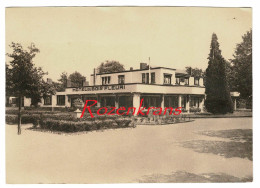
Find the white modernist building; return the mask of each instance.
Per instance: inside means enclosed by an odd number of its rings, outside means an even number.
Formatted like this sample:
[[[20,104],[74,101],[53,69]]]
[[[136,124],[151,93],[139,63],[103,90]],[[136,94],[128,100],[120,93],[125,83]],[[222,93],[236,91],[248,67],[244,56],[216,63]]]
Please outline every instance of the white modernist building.
[[[149,107],[181,107],[187,111],[189,111],[191,107],[200,108],[202,112],[204,108],[205,89],[202,77],[193,77],[185,71],[179,71],[175,69],[163,67],[156,67],[150,68],[144,63],[140,63],[140,69],[132,69],[120,72],[97,74],[92,74],[90,80],[89,85],[85,85],[79,88],[71,87],[68,86],[64,92],[57,92],[56,95],[49,96],[43,99],[40,105],[44,107],[71,107],[74,100],[80,98],[84,101],[88,99],[91,100],[98,100],[97,107],[113,106],[118,108],[121,107],[139,107],[142,98],[143,102],[142,106]],[[30,99],[25,99],[24,105],[26,106],[30,105]]]

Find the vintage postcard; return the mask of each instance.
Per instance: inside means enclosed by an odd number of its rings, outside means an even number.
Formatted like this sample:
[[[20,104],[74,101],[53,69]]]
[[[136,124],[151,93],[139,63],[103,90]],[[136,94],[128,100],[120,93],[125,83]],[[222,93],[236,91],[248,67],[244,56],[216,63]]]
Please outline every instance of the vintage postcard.
[[[192,183],[253,182],[252,125],[252,8],[188,7],[170,7],[6,7],[6,46],[5,76],[6,164],[6,184],[98,184],[121,183]]]

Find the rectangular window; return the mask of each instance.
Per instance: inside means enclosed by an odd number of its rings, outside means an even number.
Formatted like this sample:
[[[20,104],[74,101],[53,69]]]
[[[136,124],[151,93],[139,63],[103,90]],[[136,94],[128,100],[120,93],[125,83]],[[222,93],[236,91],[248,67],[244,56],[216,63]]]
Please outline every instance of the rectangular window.
[[[189,85],[189,78],[185,78],[185,85]]]
[[[149,83],[149,73],[142,73],[142,83],[150,84]],[[151,84],[153,84],[155,83],[155,73],[153,73],[155,72],[151,73],[151,82],[150,80]]]
[[[199,85],[199,78],[194,78],[194,85]]]
[[[149,73],[146,73],[146,84],[150,83],[149,82]]]
[[[192,97],[191,96],[191,101],[190,106],[193,107],[199,107],[200,98],[198,97],[194,97],[196,96]]]
[[[155,73],[153,73],[155,72],[151,73],[151,83],[154,84],[155,84]]]
[[[176,77],[176,85],[180,85],[180,78],[178,77]]]
[[[45,97],[44,98],[44,105],[52,105],[52,96],[47,96]]]
[[[125,75],[119,75],[118,78],[118,84],[124,84],[125,82]]]
[[[145,73],[142,73],[142,83],[145,83]]]
[[[169,74],[164,74],[164,84],[171,84],[171,76],[173,75]]]
[[[57,105],[65,105],[65,95],[57,95]]]
[[[102,77],[102,85],[106,85],[110,84],[110,78],[111,80],[110,76],[105,76],[107,77]]]

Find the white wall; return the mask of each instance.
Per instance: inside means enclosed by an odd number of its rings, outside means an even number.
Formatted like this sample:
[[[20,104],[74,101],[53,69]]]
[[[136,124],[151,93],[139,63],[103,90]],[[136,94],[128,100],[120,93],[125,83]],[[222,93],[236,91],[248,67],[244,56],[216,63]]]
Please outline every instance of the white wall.
[[[203,78],[200,78],[199,81],[199,86],[204,86],[203,83]]]
[[[110,84],[118,84],[118,76],[120,75],[124,75],[125,77],[125,83],[142,83],[142,73],[149,73],[149,70],[143,70],[141,71],[134,71],[128,72],[114,73],[108,74],[96,75],[96,85],[102,85],[102,77],[110,76]],[[172,74],[172,84],[175,84],[175,70],[163,69],[151,69],[151,73],[155,72],[155,84],[163,84],[164,77],[164,73]],[[94,76],[91,76],[90,81],[90,85],[93,86],[93,84]]]
[[[24,97],[24,106],[26,107],[30,107],[31,103],[31,98],[28,98]]]

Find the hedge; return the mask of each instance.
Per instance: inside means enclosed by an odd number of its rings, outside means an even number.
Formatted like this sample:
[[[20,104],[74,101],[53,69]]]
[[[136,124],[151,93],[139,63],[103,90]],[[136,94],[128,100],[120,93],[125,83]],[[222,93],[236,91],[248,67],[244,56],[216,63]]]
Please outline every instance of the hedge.
[[[54,131],[74,132],[83,131],[87,131],[103,129],[116,128],[131,127],[135,127],[135,123],[134,119],[117,115],[104,115],[98,116],[96,113],[93,119],[89,114],[85,114],[83,118],[76,118],[74,114],[70,113],[47,113],[43,111],[23,111],[21,118],[21,124],[27,124],[32,123],[34,128],[39,124],[41,129],[48,129]],[[18,119],[17,110],[8,110],[8,112],[6,115],[6,123],[11,124],[18,124]]]
[[[23,124],[27,124],[31,123],[35,126],[36,125],[38,125],[38,120],[40,119],[40,115],[34,114],[36,115],[22,115],[21,119],[21,123]],[[11,124],[17,124],[18,122],[18,115],[6,115],[6,123]]]
[[[131,120],[132,119],[126,119],[116,120],[108,119],[101,121],[102,120],[88,121],[77,121],[79,122],[62,120],[47,119],[43,119],[39,122],[40,128],[45,129],[47,129],[53,131],[72,132],[90,131],[95,130],[113,128],[120,128],[133,126],[134,128],[134,124],[130,124]]]
[[[21,110],[21,114],[29,114],[27,115],[34,114],[57,114],[58,112],[49,111],[35,110]],[[7,111],[6,109],[6,114],[18,115],[16,114],[18,114],[18,110],[16,109],[8,109]]]
[[[190,110],[190,112],[201,112],[201,108],[197,107],[191,107]]]

